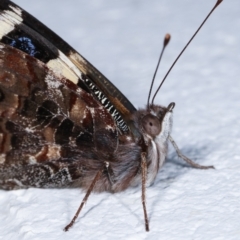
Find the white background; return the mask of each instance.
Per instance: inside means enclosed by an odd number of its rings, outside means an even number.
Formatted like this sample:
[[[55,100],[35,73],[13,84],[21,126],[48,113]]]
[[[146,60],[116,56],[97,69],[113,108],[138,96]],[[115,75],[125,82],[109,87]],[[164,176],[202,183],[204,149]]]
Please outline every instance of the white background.
[[[113,195],[109,193],[92,194],[73,228],[65,234],[62,229],[71,220],[85,193],[77,189],[61,189],[51,190],[33,189],[13,191],[0,191],[0,238],[5,240],[26,239],[146,239],[177,240],[181,239],[226,240],[240,239],[240,89],[240,25],[240,0],[224,0],[175,67],[158,95],[156,102],[165,105],[172,101],[176,102],[174,113],[173,137],[184,154],[201,164],[215,166],[216,170],[199,170],[190,168],[177,157],[175,151],[170,147],[167,162],[159,173],[154,185],[147,189],[147,206],[150,222],[150,233],[145,233],[141,201],[141,187]],[[64,0],[52,1],[44,0],[38,1],[16,0],[16,2],[55,31],[102,72],[125,94],[136,107],[145,106],[150,83],[162,45],[163,36],[168,32],[173,36],[165,54],[156,80],[160,82],[165,72],[211,8],[215,4],[215,0],[204,1],[180,0],[127,0],[119,1],[115,0],[69,1]]]

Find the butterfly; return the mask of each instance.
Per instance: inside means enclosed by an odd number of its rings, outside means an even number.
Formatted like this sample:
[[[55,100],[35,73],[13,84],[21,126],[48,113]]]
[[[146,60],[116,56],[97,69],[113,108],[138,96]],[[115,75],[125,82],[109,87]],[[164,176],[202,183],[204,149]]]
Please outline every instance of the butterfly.
[[[145,227],[148,232],[149,226],[145,201],[145,188],[153,183],[159,170],[165,162],[169,141],[173,144],[179,156],[189,163],[192,167],[207,169],[213,166],[202,166],[193,162],[182,154],[171,136],[172,120],[172,114],[175,104],[171,103],[166,107],[154,103],[148,104],[146,108],[136,109],[133,105],[110,81],[82,56],[52,31],[24,10],[9,0],[1,0],[0,5],[0,145],[0,189],[11,190],[33,187],[42,188],[63,188],[72,187],[85,189],[86,194],[74,218],[65,228],[66,231],[72,226],[87,199],[92,191],[100,192],[105,191],[116,193],[135,186],[142,185],[142,203],[144,211]]]

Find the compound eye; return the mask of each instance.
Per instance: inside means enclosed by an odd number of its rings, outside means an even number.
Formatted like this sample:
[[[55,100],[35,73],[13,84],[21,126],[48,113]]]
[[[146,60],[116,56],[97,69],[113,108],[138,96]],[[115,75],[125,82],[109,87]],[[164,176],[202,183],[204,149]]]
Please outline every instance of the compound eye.
[[[147,115],[142,118],[142,125],[144,129],[146,132],[147,133],[152,136],[155,136],[159,134],[161,130],[161,127],[160,122],[158,118],[150,114]]]

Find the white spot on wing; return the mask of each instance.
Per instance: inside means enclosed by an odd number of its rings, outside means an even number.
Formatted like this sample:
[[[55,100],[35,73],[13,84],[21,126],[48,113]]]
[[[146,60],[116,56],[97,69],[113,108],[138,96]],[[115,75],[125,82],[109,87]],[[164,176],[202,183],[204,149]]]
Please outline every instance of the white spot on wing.
[[[61,52],[59,50],[58,54],[59,52],[59,57],[72,71],[80,78],[82,73],[80,71],[74,64],[70,59]]]
[[[28,160],[29,162],[29,164],[35,164],[37,161],[35,157],[34,156],[30,156]]]
[[[15,25],[17,25],[21,24],[23,20],[21,17],[22,12],[21,9],[14,7],[10,5],[13,11],[5,10],[0,16],[0,22],[1,26],[0,31],[0,38],[1,38],[6,35],[10,32],[15,28]]]
[[[20,20],[20,18],[23,19],[20,17],[22,14],[22,10],[20,8],[10,5],[10,7],[13,11],[14,12],[15,12]]]
[[[66,78],[76,84],[77,84],[78,80],[78,78],[74,72],[60,59],[53,59],[48,62],[47,65],[50,69],[52,69],[57,76],[61,76]]]
[[[28,127],[26,127],[25,130],[27,133],[33,133],[34,131],[32,128]]]
[[[45,80],[50,90],[51,89],[58,89],[62,84],[61,82],[57,80],[54,76],[48,73],[45,78]]]
[[[57,59],[53,59],[48,62],[47,65],[50,68],[57,74],[62,76],[66,78],[76,84],[77,84],[79,78],[81,78],[81,74],[82,74],[78,68],[71,62],[71,60],[60,51],[58,51],[58,55],[59,55]]]
[[[59,159],[61,156],[60,150],[61,152],[61,146],[57,145],[49,145],[48,147],[48,151],[47,155],[48,159],[52,160]]]

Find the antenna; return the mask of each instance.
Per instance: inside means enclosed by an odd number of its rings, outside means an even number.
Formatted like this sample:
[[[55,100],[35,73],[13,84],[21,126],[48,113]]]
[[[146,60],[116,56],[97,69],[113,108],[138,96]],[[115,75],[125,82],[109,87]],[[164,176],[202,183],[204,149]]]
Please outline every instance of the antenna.
[[[170,34],[166,34],[164,40],[163,45],[159,58],[155,71],[153,77],[150,88],[147,102],[147,107],[149,110],[149,106],[150,98],[154,82],[159,66],[159,65],[161,61],[161,59],[165,49],[169,42],[171,37]]]
[[[158,88],[155,93],[152,99],[152,105],[154,102],[154,100],[158,92],[163,84],[165,80],[176,63],[180,57],[186,49],[188,46],[192,41],[196,35],[205,23],[209,17],[212,13],[218,6],[223,0],[217,0],[216,4],[214,6],[207,16],[201,24],[197,30],[193,35],[191,38],[180,53],[173,63],[164,77]]]

